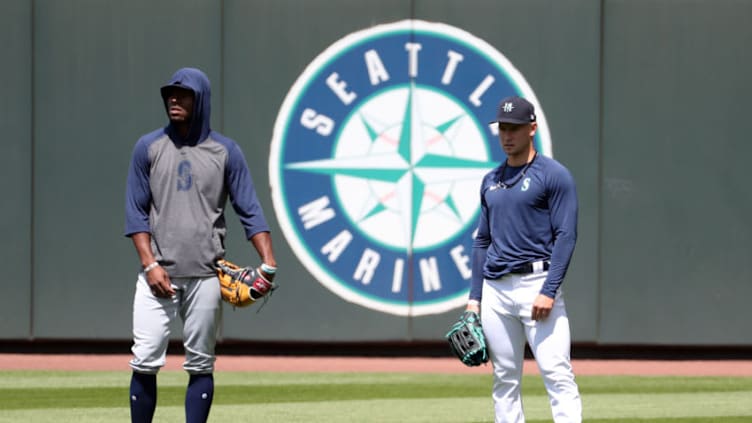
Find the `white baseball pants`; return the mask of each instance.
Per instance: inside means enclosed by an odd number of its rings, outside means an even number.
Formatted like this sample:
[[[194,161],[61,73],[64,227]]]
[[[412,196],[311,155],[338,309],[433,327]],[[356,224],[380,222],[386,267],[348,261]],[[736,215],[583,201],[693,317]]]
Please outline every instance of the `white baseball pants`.
[[[530,345],[547,389],[554,422],[559,423],[581,423],[582,406],[570,359],[570,329],[561,290],[557,294],[552,312],[547,318],[541,321],[532,321],[532,306],[545,280],[547,272],[528,274],[508,274],[497,280],[484,280],[481,308],[481,319],[494,371],[493,397],[496,423],[525,423],[521,394],[521,384],[526,341]]]
[[[213,372],[215,359],[215,346],[220,323],[221,309],[221,295],[217,277],[199,278],[172,278],[171,282],[176,292],[175,296],[168,299],[155,297],[150,290],[142,271],[138,276],[133,309],[133,359],[129,362],[132,369],[140,373],[155,374],[165,365],[167,349],[170,337],[170,325],[179,317],[183,323],[183,343],[186,357],[183,367],[189,374],[203,374]]]

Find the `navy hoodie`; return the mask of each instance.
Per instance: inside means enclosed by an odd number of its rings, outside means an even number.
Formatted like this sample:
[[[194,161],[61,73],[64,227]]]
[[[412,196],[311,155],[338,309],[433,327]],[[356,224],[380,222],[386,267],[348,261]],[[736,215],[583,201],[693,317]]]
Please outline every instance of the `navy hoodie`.
[[[178,86],[194,92],[194,108],[188,136],[183,138],[171,123],[140,138],[134,147],[127,178],[125,236],[143,232],[151,233],[152,252],[171,277],[202,277],[214,274],[214,262],[225,254],[224,242],[226,231],[224,212],[228,197],[249,239],[258,232],[268,232],[269,228],[258,200],[249,170],[242,152],[236,142],[210,129],[210,84],[206,74],[195,68],[184,68],[177,71],[161,90],[163,103],[167,112],[166,94],[169,87]]]

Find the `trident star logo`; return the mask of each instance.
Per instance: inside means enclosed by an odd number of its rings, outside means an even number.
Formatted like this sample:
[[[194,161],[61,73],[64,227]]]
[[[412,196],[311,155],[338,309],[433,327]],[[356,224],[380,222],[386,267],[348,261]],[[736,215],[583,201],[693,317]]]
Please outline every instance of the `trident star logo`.
[[[483,135],[466,111],[447,97],[412,83],[376,94],[353,111],[352,116],[345,122],[331,158],[288,163],[284,168],[311,174],[322,174],[331,177],[338,197],[348,199],[340,204],[351,224],[357,227],[362,234],[386,246],[407,250],[423,249],[450,239],[475,218],[477,185],[483,175],[496,165],[490,160]],[[332,245],[331,253],[340,254]]]

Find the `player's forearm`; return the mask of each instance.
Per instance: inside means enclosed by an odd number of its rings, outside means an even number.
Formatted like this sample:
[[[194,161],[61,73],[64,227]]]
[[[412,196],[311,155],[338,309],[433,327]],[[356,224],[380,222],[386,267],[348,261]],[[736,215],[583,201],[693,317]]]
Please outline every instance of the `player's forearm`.
[[[554,243],[551,253],[548,275],[545,283],[541,290],[541,294],[554,298],[565,277],[574,252],[577,238],[578,203],[573,180],[569,175],[555,193],[553,203],[551,207],[551,225],[553,229]]]
[[[469,300],[475,301],[479,302],[482,296],[483,278],[484,280],[483,271],[488,247],[473,247],[472,252],[472,273]]]
[[[574,252],[576,240],[576,236],[560,236],[555,242],[552,252],[548,274],[547,278],[542,288],[540,293],[549,297],[554,298],[565,277],[572,257]]]
[[[146,267],[152,263],[156,261],[151,248],[151,237],[150,233],[146,232],[140,232],[131,235],[131,238],[138,255],[141,262],[142,267]]]
[[[271,237],[269,232],[260,232],[252,236],[250,240],[254,247],[258,253],[262,263],[266,264],[273,267],[277,266],[276,260],[274,256]]]

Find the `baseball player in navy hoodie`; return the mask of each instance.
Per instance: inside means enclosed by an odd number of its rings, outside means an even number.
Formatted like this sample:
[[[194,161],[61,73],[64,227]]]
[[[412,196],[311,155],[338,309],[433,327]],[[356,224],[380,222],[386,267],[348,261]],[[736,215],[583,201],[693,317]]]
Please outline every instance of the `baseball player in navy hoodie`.
[[[210,128],[210,84],[206,74],[195,68],[184,68],[177,71],[160,92],[169,120],[168,125],[141,137],[135,145],[127,177],[125,235],[131,238],[140,260],[141,268],[138,274],[133,307],[133,357],[129,364],[133,370],[130,387],[131,422],[152,422],[157,400],[157,373],[165,363],[171,322],[181,319],[185,354],[184,369],[190,374],[185,400],[186,423],[206,422],[213,401],[215,349],[221,310],[220,288],[215,269],[216,260],[224,257],[224,239],[226,232],[224,212],[228,197],[266,271],[265,275],[270,281],[274,276],[276,266],[269,229],[261,207],[243,154],[235,142]]]

